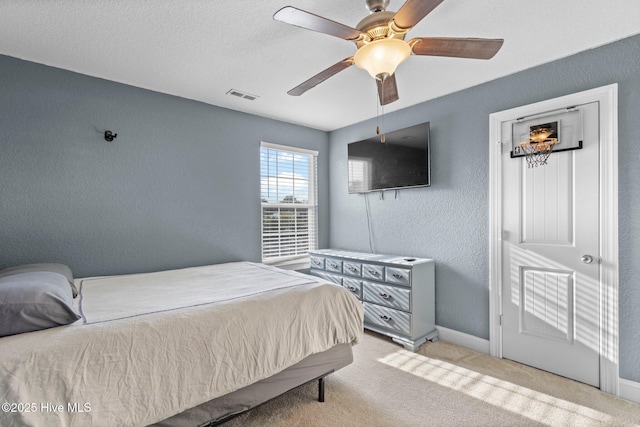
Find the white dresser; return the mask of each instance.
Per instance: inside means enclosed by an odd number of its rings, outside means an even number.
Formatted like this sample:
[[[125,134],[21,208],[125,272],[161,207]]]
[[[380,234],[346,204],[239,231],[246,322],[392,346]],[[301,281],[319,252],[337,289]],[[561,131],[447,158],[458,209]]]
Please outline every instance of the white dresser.
[[[310,274],[326,279],[349,290],[363,302],[365,315],[364,328],[389,336],[409,350],[414,351],[427,340],[435,341],[439,337],[435,325],[435,288],[434,261],[430,259],[353,252],[340,250],[325,249],[310,252]]]

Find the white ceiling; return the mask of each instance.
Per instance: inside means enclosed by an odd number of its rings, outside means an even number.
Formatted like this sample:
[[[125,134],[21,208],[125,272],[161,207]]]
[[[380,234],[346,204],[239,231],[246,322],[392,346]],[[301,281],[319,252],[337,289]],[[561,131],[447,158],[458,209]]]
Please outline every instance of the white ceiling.
[[[89,75],[249,113],[324,130],[332,130],[375,117],[377,106],[375,82],[365,71],[353,66],[338,74],[299,97],[288,96],[287,91],[312,76],[356,52],[354,43],[274,21],[271,16],[281,7],[291,5],[354,27],[368,13],[364,0],[228,0],[0,0],[0,53]],[[420,36],[504,38],[505,43],[496,56],[490,61],[411,56],[396,72],[400,100],[385,106],[385,112],[394,111],[588,49],[640,33],[640,0],[446,0],[410,31],[407,39]],[[260,97],[251,101],[226,94],[231,88]],[[397,11],[405,0],[391,0],[388,10]]]

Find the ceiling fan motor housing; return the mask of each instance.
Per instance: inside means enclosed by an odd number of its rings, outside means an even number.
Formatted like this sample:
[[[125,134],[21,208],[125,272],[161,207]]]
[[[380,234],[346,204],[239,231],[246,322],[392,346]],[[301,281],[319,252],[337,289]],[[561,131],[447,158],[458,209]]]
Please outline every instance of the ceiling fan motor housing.
[[[389,4],[389,0],[366,0],[365,2],[368,9],[371,13],[374,13],[384,11]]]
[[[360,21],[355,28],[361,31],[365,37],[359,40],[356,40],[356,44],[359,49],[364,44],[368,43],[374,40],[385,38],[391,38],[403,40],[406,34],[406,31],[400,32],[393,31],[389,23],[395,15],[395,12],[389,11],[384,11],[371,14]]]

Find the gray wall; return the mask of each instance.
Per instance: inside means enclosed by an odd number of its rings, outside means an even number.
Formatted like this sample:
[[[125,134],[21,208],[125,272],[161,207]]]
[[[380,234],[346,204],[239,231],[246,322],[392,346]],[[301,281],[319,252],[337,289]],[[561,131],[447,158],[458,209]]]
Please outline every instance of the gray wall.
[[[319,150],[320,246],[370,250],[364,196],[347,194],[346,143],[374,135],[374,120],[327,133],[240,113],[6,57],[0,58],[0,267],[28,262],[55,261],[68,263],[79,276],[136,272],[244,259],[260,260],[259,231],[258,145],[260,140]],[[635,37],[387,115],[384,121],[388,131],[430,120],[433,162],[432,188],[399,191],[397,199],[390,192],[380,201],[375,193],[369,196],[374,251],[431,257],[437,260],[436,324],[484,338],[489,336],[488,239],[488,165],[489,113],[617,82],[619,86],[620,282],[620,361],[621,377],[640,382],[640,243],[640,135],[635,128],[640,110],[640,37]],[[101,135],[107,128],[119,134],[115,142],[107,143]],[[400,93],[410,90],[399,82]]]
[[[0,250],[0,268],[21,263],[51,261],[67,263],[77,276],[126,273],[240,260],[260,261],[259,144],[261,140],[319,150],[323,154],[328,152],[328,133],[262,118],[12,58],[0,55]],[[320,245],[328,244],[328,157],[321,154],[319,158]],[[107,128],[119,135],[113,142],[105,141],[103,134]]]
[[[386,192],[382,201],[377,193],[349,196],[347,189],[346,144],[374,135],[376,121],[372,120],[330,132],[330,219],[330,247],[369,251],[372,245],[375,252],[435,258],[436,262],[436,324],[485,339],[489,339],[489,165],[489,115],[495,112],[613,83],[619,83],[619,215],[620,237],[620,375],[624,378],[640,382],[640,222],[640,134],[637,129],[640,110],[640,35],[409,108],[386,115],[384,119],[386,130],[390,131],[427,121],[431,122],[432,188],[399,190],[396,199],[393,192]],[[367,202],[369,207],[372,236],[370,245],[367,221]],[[399,94],[410,90],[399,80]]]

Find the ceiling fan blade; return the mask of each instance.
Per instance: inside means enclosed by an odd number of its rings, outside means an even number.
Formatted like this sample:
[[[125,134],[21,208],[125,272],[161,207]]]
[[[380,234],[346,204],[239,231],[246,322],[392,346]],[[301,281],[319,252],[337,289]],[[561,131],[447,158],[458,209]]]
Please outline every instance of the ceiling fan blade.
[[[383,81],[376,79],[376,81],[380,103],[380,105],[386,105],[395,101],[399,99],[395,74],[392,74]]]
[[[477,59],[490,59],[499,51],[503,44],[504,40],[500,39],[464,38],[436,38],[427,37],[423,38],[415,38],[409,41],[414,54],[419,55],[454,57]]]
[[[335,64],[319,73],[287,92],[290,95],[295,96],[299,96],[321,83],[330,77],[354,64],[353,57],[349,57]]]
[[[356,40],[361,36],[361,32],[354,28],[345,25],[294,7],[287,6],[275,12],[273,19],[289,24],[311,30],[330,35],[347,40]]]
[[[407,0],[394,16],[392,20],[396,26],[402,29],[409,29],[413,27],[445,0]]]

